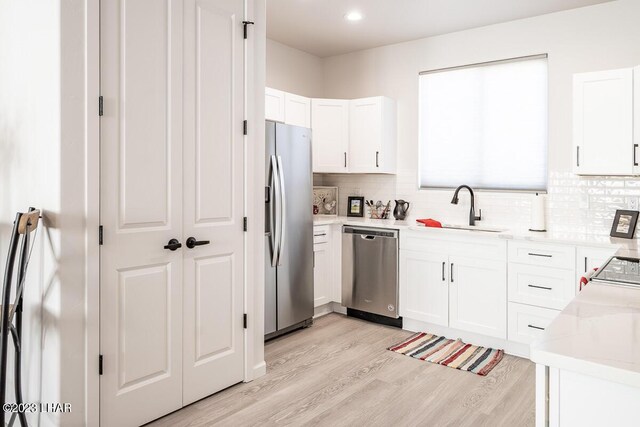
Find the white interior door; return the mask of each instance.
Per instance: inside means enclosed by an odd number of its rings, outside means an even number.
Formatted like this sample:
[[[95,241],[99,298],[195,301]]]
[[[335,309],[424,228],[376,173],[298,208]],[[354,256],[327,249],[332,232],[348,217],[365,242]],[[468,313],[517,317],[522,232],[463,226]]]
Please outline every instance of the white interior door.
[[[182,407],[182,248],[175,251],[163,249],[170,239],[182,239],[182,12],[181,1],[134,0],[101,1],[101,92],[104,99],[104,115],[101,121],[101,223],[104,227],[101,251],[101,349],[104,359],[104,372],[101,378],[101,426],[130,426],[141,424]]]
[[[243,105],[243,2],[235,0],[185,0],[185,78],[184,169],[184,353],[184,380],[183,393],[185,405],[243,380],[244,347],[243,340],[243,240]],[[189,248],[187,244],[189,236],[205,244]]]
[[[244,286],[243,279],[244,153],[242,127],[244,105],[243,80],[243,3],[232,0],[132,0],[101,1],[101,51],[104,110],[101,125],[101,222],[104,227],[104,243],[101,250],[101,349],[104,359],[104,372],[101,378],[101,424],[107,426],[134,426],[153,420],[194,401],[243,380],[244,356],[243,323]],[[164,247],[174,238],[183,245],[173,251]],[[188,245],[190,236],[200,244]]]

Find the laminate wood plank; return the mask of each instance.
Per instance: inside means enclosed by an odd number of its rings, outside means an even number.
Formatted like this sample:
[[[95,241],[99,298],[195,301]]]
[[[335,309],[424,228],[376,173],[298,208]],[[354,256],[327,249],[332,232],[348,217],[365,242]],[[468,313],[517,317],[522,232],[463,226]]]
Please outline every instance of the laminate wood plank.
[[[316,320],[313,326],[270,341],[264,346],[268,374],[249,383],[238,384],[155,421],[152,426],[266,426],[287,425],[350,426],[476,426],[481,425],[492,426],[533,425],[535,407],[534,394],[535,368],[530,361],[508,355],[485,377],[422,361],[388,351],[388,347],[407,338],[411,333],[395,328],[387,327],[336,314],[329,314]]]

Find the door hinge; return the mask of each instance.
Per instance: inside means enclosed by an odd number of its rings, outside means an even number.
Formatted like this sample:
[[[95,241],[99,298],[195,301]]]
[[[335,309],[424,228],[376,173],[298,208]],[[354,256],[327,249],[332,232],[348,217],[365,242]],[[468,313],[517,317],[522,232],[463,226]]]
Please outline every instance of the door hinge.
[[[249,121],[245,120],[243,122],[243,135],[248,135],[248,122]]]
[[[247,29],[248,25],[254,25],[255,23],[251,21],[242,21],[242,23],[244,26],[244,39],[247,39],[248,37],[248,31]]]
[[[98,106],[99,112],[98,110],[99,116],[103,116],[103,96],[99,96]]]
[[[248,219],[249,218],[245,217],[243,219],[243,231],[248,231]]]
[[[246,313],[244,313],[243,316],[243,328],[246,329],[248,328],[248,317]]]
[[[99,375],[103,375],[103,355],[99,355]]]
[[[103,227],[101,224],[99,227],[99,245],[103,245]]]

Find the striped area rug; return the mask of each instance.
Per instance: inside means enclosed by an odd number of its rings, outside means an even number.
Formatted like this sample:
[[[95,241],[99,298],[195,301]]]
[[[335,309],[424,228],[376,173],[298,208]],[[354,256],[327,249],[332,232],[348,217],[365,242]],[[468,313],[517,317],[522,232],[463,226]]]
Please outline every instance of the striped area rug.
[[[423,332],[414,335],[402,342],[388,348],[389,350],[415,358],[461,370],[472,372],[478,375],[485,376],[501,361],[505,351],[466,344],[459,339],[455,340]]]

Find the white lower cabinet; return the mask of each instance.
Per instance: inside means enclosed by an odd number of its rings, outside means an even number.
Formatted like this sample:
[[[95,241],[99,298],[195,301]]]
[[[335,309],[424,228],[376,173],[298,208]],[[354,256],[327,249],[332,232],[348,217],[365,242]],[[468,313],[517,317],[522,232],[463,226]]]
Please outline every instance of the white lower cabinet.
[[[444,326],[448,326],[449,319],[448,315],[449,293],[447,270],[448,258],[440,254],[407,250],[400,250],[400,313],[404,317]]]
[[[507,339],[507,274],[505,262],[466,257],[450,256],[449,261],[450,266],[449,307],[449,327],[499,338]]]
[[[328,303],[332,301],[331,274],[331,253],[329,249],[330,244],[326,242],[314,244],[314,308]]]
[[[319,225],[314,227],[314,307],[318,307],[333,302],[340,302],[341,296],[341,225]]]
[[[423,240],[430,250],[415,250],[421,247],[421,236],[410,231],[401,239],[400,262],[400,315],[406,318],[503,339],[507,338],[507,299],[506,242],[497,240],[489,242],[470,240],[436,240],[431,237]],[[478,252],[476,256],[470,256],[470,249],[476,242],[480,247],[485,242],[494,249],[489,253],[497,257],[491,260],[487,253]]]
[[[524,304],[509,302],[508,307],[508,340],[520,343],[529,344],[535,339],[544,333],[545,329],[561,311],[545,308],[532,306]]]

